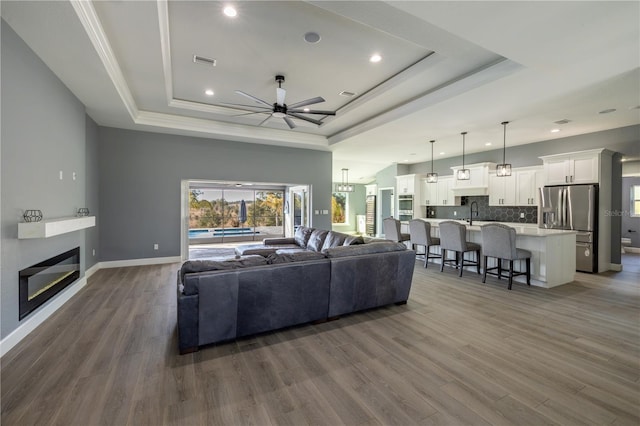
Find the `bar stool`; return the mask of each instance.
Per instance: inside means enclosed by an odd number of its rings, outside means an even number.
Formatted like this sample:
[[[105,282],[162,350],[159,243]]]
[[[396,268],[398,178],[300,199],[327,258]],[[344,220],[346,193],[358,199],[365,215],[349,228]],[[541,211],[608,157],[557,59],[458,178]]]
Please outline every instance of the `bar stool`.
[[[400,221],[392,217],[383,219],[383,228],[385,236],[385,239],[390,240],[395,242],[399,242],[410,241],[410,235],[405,233],[401,233],[401,225]]]
[[[425,246],[425,260],[424,267],[427,268],[428,264],[428,259],[433,258],[441,258],[440,254],[431,253],[429,249],[431,247],[440,245],[440,239],[431,236],[431,225],[430,223],[420,219],[414,219],[409,222],[410,236],[412,246],[415,250],[415,246]]]
[[[508,289],[511,290],[514,276],[526,275],[526,282],[530,287],[530,266],[531,252],[527,250],[521,249],[516,247],[516,232],[514,228],[501,224],[486,224],[481,227],[482,242],[483,250],[483,266],[484,270],[482,283],[485,283],[487,274],[494,275],[501,279],[503,270],[502,265],[502,260],[508,260],[509,264],[508,275]],[[513,266],[514,260],[525,260],[526,272],[514,271]],[[497,266],[492,268],[487,268],[487,257],[497,258]],[[497,273],[489,271],[497,269]]]
[[[454,221],[444,221],[439,224],[440,236],[440,245],[442,254],[442,258],[440,271],[443,271],[445,262],[449,264],[454,263],[456,267],[460,269],[459,275],[461,278],[465,264],[464,254],[467,252],[476,252],[476,261],[467,260],[466,266],[476,266],[478,275],[480,272],[480,255],[481,245],[471,242],[466,241],[466,226]],[[447,250],[455,251],[455,260],[451,259],[446,259],[446,254]]]

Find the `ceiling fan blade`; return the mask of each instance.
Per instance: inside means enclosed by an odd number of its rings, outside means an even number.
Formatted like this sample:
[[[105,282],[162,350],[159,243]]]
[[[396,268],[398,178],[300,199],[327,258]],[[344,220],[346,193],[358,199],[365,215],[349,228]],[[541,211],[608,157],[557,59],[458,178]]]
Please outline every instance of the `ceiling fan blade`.
[[[236,90],[235,93],[246,97],[253,100],[258,103],[270,108],[272,107],[270,104],[252,95],[251,95],[239,90]]]
[[[261,126],[269,120],[272,116],[270,115],[268,115],[263,121],[258,124],[258,126]]]
[[[249,109],[252,108],[263,108],[261,107],[248,107],[250,108],[236,106],[232,107],[229,107],[235,110],[241,111],[245,111],[255,113],[271,113],[272,109],[268,109],[257,111],[255,110],[257,109]]]
[[[324,98],[320,97],[314,97],[316,98],[311,98],[306,100],[289,105],[289,108],[297,108],[318,103],[325,102]]]
[[[328,115],[335,116],[336,112],[335,111],[323,110],[310,110],[306,111],[301,109],[288,109],[289,112],[298,113],[309,114],[313,114]]]
[[[296,126],[294,122],[289,118],[285,116],[284,118],[283,116],[284,121],[286,122],[290,129],[294,129]]]
[[[281,106],[283,106],[285,101],[286,90],[281,88],[276,88],[276,103]]]
[[[287,114],[301,120],[313,123],[314,124],[319,125],[323,124],[323,122],[318,120],[313,119],[299,115],[299,114],[288,112]]]

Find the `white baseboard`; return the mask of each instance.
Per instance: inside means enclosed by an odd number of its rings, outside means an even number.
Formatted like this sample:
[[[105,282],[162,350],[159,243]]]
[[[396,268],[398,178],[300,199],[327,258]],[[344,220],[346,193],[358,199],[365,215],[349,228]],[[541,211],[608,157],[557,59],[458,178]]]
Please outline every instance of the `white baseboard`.
[[[169,257],[147,258],[126,260],[110,261],[104,262],[100,262],[100,269],[114,268],[119,267],[142,266],[147,265],[151,265],[182,262],[181,256],[176,256],[174,257]]]
[[[636,247],[630,247],[626,246],[628,247],[623,247],[623,251],[626,253],[640,253],[640,248]]]
[[[72,285],[63,290],[47,304],[21,323],[16,329],[0,341],[0,358],[4,355],[60,308],[86,285],[89,278],[100,269],[107,268],[150,265],[181,262],[181,256],[174,257],[152,258],[102,262],[97,263],[85,271],[85,275]]]
[[[619,272],[623,270],[623,265],[621,264],[617,264],[611,263],[610,266],[610,270],[612,271]]]
[[[5,355],[11,349],[54,313],[83,288],[87,283],[87,273],[74,284],[61,291],[61,293],[42,308],[33,314],[19,325],[16,329],[0,341],[0,357]],[[96,265],[93,265],[91,274],[95,273],[94,269]]]

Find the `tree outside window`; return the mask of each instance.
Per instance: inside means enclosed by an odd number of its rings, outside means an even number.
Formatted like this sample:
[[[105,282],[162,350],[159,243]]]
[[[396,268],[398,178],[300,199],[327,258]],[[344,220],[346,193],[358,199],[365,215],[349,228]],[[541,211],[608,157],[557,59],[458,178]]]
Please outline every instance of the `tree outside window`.
[[[347,224],[347,216],[348,212],[347,207],[347,193],[332,193],[332,224]]]
[[[640,185],[632,185],[631,188],[631,204],[630,202],[631,210],[631,216],[635,217],[640,216]]]

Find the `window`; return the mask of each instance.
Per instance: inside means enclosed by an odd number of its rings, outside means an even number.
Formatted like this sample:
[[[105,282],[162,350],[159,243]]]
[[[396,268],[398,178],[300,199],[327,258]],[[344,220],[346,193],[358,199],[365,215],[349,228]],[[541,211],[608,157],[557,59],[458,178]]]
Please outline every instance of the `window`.
[[[631,201],[630,205],[631,209],[630,215],[636,217],[640,216],[640,185],[632,185],[631,188]]]
[[[348,224],[348,214],[347,193],[332,193],[332,224]]]

